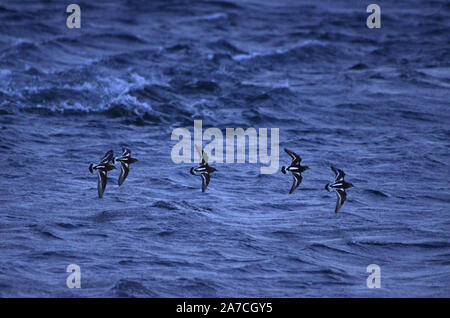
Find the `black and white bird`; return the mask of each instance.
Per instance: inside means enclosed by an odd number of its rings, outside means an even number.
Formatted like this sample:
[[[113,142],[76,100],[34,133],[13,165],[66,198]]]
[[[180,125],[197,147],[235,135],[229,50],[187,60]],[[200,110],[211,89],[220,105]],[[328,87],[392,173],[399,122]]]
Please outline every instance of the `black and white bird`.
[[[335,168],[334,166],[331,166],[331,170],[335,173],[335,179],[334,183],[329,183],[325,185],[325,189],[330,192],[330,189],[334,189],[336,192],[337,199],[335,209],[335,213],[337,213],[344,203],[346,199],[347,195],[345,190],[349,188],[353,187],[353,184],[349,183],[344,180],[345,174],[343,170]]]
[[[292,158],[292,162],[291,163],[288,167],[282,166],[281,170],[284,175],[287,171],[292,173],[293,179],[293,183],[289,193],[292,194],[302,181],[303,176],[300,174],[306,170],[311,169],[307,166],[301,166],[300,164],[301,160],[302,160],[300,156],[293,152],[285,148],[284,147],[285,152]]]
[[[190,170],[191,175],[200,175],[202,179],[202,192],[206,192],[205,191],[210,181],[210,174],[217,170],[214,168],[209,166],[207,154],[196,145],[195,146],[201,158],[201,162],[199,166],[195,168],[193,166]]]
[[[99,198],[102,198],[104,192],[106,187],[107,181],[107,172],[111,170],[116,169],[116,167],[112,164],[114,160],[114,155],[112,150],[109,150],[102,159],[99,164],[95,165],[92,162],[89,167],[89,171],[90,171],[92,175],[96,169],[98,173],[98,186],[97,184]]]
[[[129,165],[138,161],[136,158],[132,158],[131,156],[131,152],[132,151],[127,148],[122,148],[122,153],[121,157],[117,157],[113,159],[113,163],[118,162],[120,162],[121,166],[121,171],[120,175],[118,179],[118,185],[121,186],[127,177],[129,173]]]

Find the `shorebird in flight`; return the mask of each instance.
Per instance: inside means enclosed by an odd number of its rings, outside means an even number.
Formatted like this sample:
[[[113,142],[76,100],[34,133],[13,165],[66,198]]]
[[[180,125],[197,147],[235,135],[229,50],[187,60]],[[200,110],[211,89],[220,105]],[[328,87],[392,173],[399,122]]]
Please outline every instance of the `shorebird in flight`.
[[[336,192],[337,199],[335,209],[335,213],[337,213],[344,203],[346,199],[347,195],[345,190],[349,188],[353,187],[353,184],[349,183],[344,180],[345,174],[343,170],[335,168],[334,166],[331,166],[331,170],[335,173],[335,178],[334,183],[330,183],[326,184],[325,189],[330,192],[330,189],[334,189]]]
[[[303,172],[306,170],[311,169],[307,166],[301,166],[300,163],[302,159],[300,156],[293,152],[285,148],[284,147],[285,152],[292,158],[292,162],[291,163],[288,167],[282,166],[281,170],[283,174],[287,174],[287,171],[292,173],[293,179],[293,183],[292,185],[289,193],[292,194],[302,181],[303,178],[301,174]]]
[[[120,175],[118,179],[118,185],[121,186],[127,177],[129,173],[129,165],[138,161],[136,158],[132,158],[131,155],[131,150],[130,150],[126,148],[122,148],[122,153],[121,157],[117,157],[113,159],[113,163],[118,162],[120,162],[121,166],[121,171]]]
[[[116,169],[116,167],[112,164],[114,160],[114,155],[112,150],[109,150],[102,159],[99,164],[95,165],[92,162],[89,167],[89,171],[90,171],[92,175],[96,169],[98,173],[98,186],[97,184],[99,198],[102,198],[104,192],[106,187],[107,181],[107,172],[111,170]]]
[[[190,170],[191,175],[200,175],[202,179],[202,192],[206,192],[205,191],[210,181],[210,174],[215,171],[216,171],[216,169],[210,166],[209,167],[207,154],[199,147],[196,144],[195,147],[200,156],[201,160],[201,162],[199,166],[195,168],[193,166]]]

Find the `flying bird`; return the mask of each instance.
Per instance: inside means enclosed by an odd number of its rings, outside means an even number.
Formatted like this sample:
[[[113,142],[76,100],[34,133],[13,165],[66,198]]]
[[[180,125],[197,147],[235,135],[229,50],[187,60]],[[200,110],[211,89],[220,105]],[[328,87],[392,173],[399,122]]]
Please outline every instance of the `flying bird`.
[[[335,178],[334,183],[329,183],[325,185],[325,189],[330,192],[330,189],[334,189],[336,192],[337,199],[335,209],[335,213],[337,213],[344,203],[346,199],[347,195],[345,190],[349,188],[353,187],[353,184],[349,183],[344,180],[345,174],[343,170],[335,168],[334,166],[331,166],[331,170],[335,173]]]
[[[293,152],[285,148],[284,147],[285,152],[292,158],[292,162],[291,163],[288,167],[282,166],[281,170],[284,175],[287,171],[291,172],[293,177],[293,183],[289,193],[292,194],[302,181],[303,178],[301,174],[303,172],[306,170],[311,169],[307,166],[301,166],[300,164],[301,160],[302,160],[300,156]]]
[[[199,166],[195,168],[193,166],[190,170],[191,175],[200,175],[202,179],[202,192],[206,192],[205,191],[210,181],[210,174],[217,170],[214,168],[209,166],[207,154],[196,145],[195,146],[195,147],[199,154],[202,160]]]
[[[114,155],[112,150],[109,150],[102,159],[99,164],[95,165],[92,162],[89,167],[89,171],[90,171],[92,175],[96,169],[98,173],[98,186],[97,184],[99,198],[102,198],[104,192],[106,187],[107,181],[107,172],[117,168],[112,164],[110,163],[114,161]]]
[[[122,148],[122,153],[121,157],[117,157],[113,159],[113,163],[118,162],[120,162],[121,166],[121,170],[120,175],[118,179],[118,185],[121,186],[127,177],[129,173],[129,165],[138,161],[136,158],[132,158],[131,155],[131,150],[130,150],[126,148]]]

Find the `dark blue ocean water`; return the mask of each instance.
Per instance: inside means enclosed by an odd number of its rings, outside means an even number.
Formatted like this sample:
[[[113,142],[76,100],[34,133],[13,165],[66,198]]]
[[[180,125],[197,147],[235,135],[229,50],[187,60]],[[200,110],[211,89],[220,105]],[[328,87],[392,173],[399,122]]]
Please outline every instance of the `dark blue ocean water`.
[[[254,297],[385,297],[450,296],[450,245],[449,188],[450,6],[448,1],[377,1],[381,8],[381,29],[366,28],[366,6],[373,1],[74,1],[82,7],[82,29],[66,28],[66,1],[0,1],[0,246],[0,296],[5,297]],[[291,177],[282,174],[260,175],[260,164],[217,164],[207,191],[202,194],[200,178],[189,175],[190,164],[174,164],[171,159],[171,133],[176,126],[192,129],[194,119],[202,119],[204,127],[280,128],[280,166],[290,162],[282,147],[297,151],[311,170],[305,171],[302,185],[290,196]],[[103,199],[97,197],[97,179],[87,171],[90,163],[97,162],[109,148],[119,152],[122,146],[128,146],[139,160],[121,188],[116,185],[118,172],[112,171]],[[332,180],[331,163],[345,171],[347,180],[355,185],[340,212],[334,215],[335,195],[324,190],[324,185]],[[366,288],[367,265],[376,263],[381,269],[381,289]],[[81,266],[81,289],[68,289],[66,268],[70,263]]]

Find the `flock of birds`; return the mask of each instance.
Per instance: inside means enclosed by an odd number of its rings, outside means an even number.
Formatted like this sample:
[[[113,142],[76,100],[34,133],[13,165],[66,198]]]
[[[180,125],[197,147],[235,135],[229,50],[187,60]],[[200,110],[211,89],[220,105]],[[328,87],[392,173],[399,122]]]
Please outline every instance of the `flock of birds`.
[[[133,163],[137,162],[137,159],[131,157],[131,152],[128,148],[123,148],[121,157],[114,157],[113,150],[108,151],[102,159],[99,164],[95,165],[91,163],[88,170],[92,173],[98,171],[98,196],[102,198],[107,182],[107,172],[116,169],[115,165],[118,161],[121,166],[121,170],[117,185],[121,186],[129,174],[129,166]],[[336,214],[344,203],[346,199],[346,189],[353,187],[353,184],[349,183],[344,180],[345,175],[344,171],[331,166],[331,170],[335,173],[335,178],[334,182],[325,184],[325,189],[329,192],[334,188],[337,198],[335,209]],[[293,182],[289,194],[293,193],[301,183],[303,178],[301,174],[310,167],[301,165],[302,158],[295,153],[285,148],[285,152],[292,158],[292,162],[288,167],[282,166],[281,170],[283,174],[290,172],[293,177]],[[217,170],[209,165],[207,154],[196,145],[194,145],[200,156],[201,161],[198,167],[192,167],[189,172],[193,175],[199,175],[202,179],[202,192],[205,192],[210,182],[210,174]]]
[[[129,173],[129,168],[130,164],[137,162],[137,159],[131,157],[131,152],[128,148],[123,148],[121,157],[114,157],[113,150],[108,151],[102,159],[99,164],[95,165],[91,163],[89,167],[89,171],[93,174],[96,170],[98,173],[98,186],[97,184],[99,198],[102,198],[104,192],[106,187],[107,181],[107,172],[116,169],[115,165],[118,161],[121,166],[121,172],[118,181],[118,185],[121,186],[125,180]]]

